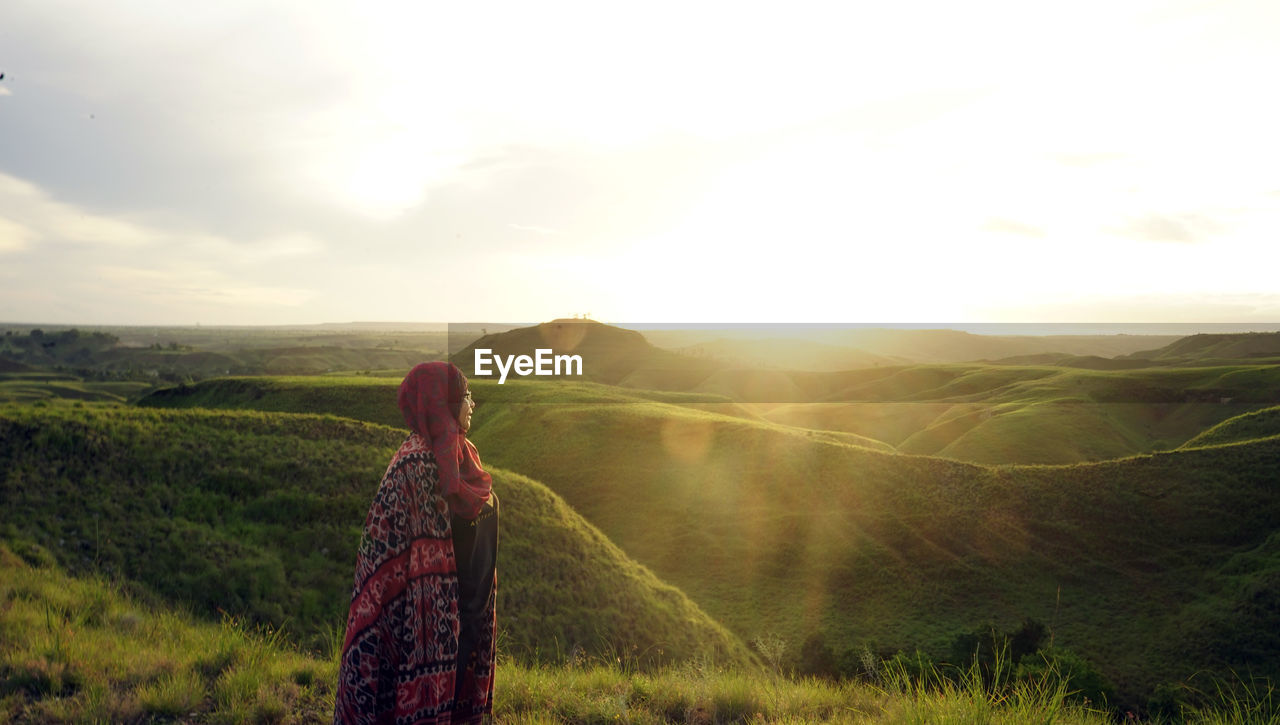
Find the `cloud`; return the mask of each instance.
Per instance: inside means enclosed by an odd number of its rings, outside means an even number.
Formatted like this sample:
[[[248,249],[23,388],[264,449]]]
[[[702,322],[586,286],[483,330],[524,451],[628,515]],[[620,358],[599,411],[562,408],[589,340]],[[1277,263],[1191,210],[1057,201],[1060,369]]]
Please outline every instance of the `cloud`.
[[[314,291],[294,288],[246,285],[232,281],[218,271],[181,263],[168,263],[160,267],[142,268],[111,265],[100,267],[96,270],[101,279],[115,286],[133,290],[135,296],[156,304],[188,306],[207,305],[242,307],[273,306],[299,307],[317,295]]]
[[[1083,153],[1061,153],[1050,155],[1054,160],[1063,165],[1078,167],[1088,167],[1125,160],[1129,154],[1114,152],[1087,152]]]
[[[271,316],[285,322],[318,297],[316,262],[329,262],[322,239],[292,230],[246,242],[147,219],[122,219],[58,200],[38,185],[12,175],[0,174],[0,254],[4,255],[0,319],[112,323],[202,321]]]
[[[984,310],[985,316],[978,319],[1007,322],[1074,322],[1125,323],[1137,321],[1179,323],[1274,323],[1280,316],[1280,294],[1265,292],[1239,293],[1158,293],[1138,295],[1102,295],[1078,296],[1060,295],[1026,303],[1015,307],[1001,306]]]
[[[22,250],[26,248],[35,236],[34,231],[23,225],[0,216],[0,254]]]
[[[507,225],[511,228],[524,231],[530,231],[540,235],[548,235],[558,233],[557,230],[545,227],[530,225],[525,225],[510,223]]]
[[[165,224],[150,220],[133,220],[109,214],[99,214],[57,199],[40,187],[16,176],[0,173],[0,252],[13,251],[44,245],[122,251],[161,247],[171,253],[178,250],[219,259],[221,264],[254,263],[312,255],[323,251],[324,245],[312,235],[295,231],[257,237],[250,242],[238,241],[228,237],[189,230],[179,223]]]
[[[1043,237],[1047,234],[1044,229],[1013,220],[1002,218],[989,218],[981,228],[985,231],[1033,237]]]
[[[0,220],[9,228],[0,227],[0,240],[10,233],[18,233],[21,247],[48,240],[94,246],[129,247],[144,245],[155,241],[160,237],[157,233],[121,219],[91,213],[57,200],[36,185],[16,177],[0,173]],[[11,246],[0,241],[0,248]]]
[[[1198,214],[1185,214],[1171,215],[1151,214],[1131,221],[1115,230],[1122,235],[1145,241],[1182,243],[1184,244],[1201,242],[1223,231],[1224,227],[1212,218]]]

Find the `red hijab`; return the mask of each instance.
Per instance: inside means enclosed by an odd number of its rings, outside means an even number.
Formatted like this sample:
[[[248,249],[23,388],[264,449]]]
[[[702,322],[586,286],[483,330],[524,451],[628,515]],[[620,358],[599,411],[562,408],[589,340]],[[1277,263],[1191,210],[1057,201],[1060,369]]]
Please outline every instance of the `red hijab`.
[[[454,514],[469,519],[474,518],[489,499],[492,483],[490,475],[483,470],[477,450],[460,429],[456,414],[467,391],[467,381],[461,370],[451,363],[435,361],[420,364],[413,368],[404,379],[399,389],[398,404],[410,429],[429,443],[437,464],[441,495],[445,498]]]

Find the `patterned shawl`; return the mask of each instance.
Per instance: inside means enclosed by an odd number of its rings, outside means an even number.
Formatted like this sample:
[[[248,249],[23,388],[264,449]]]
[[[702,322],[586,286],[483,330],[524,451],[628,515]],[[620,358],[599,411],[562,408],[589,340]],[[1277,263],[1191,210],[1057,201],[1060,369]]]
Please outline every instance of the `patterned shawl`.
[[[448,414],[446,390],[456,374],[462,380],[457,395],[460,404],[466,381],[455,367],[442,362],[415,367],[401,387],[401,407],[414,430],[391,460],[367,515],[357,559],[355,581],[340,664],[334,723],[423,723],[439,725],[479,722],[492,708],[495,647],[493,597],[484,613],[474,666],[466,669],[454,702],[459,638],[459,584],[453,547],[451,508],[474,515],[489,497],[490,480],[475,451],[458,430],[456,421],[442,423],[440,413]],[[413,398],[406,404],[406,386]]]

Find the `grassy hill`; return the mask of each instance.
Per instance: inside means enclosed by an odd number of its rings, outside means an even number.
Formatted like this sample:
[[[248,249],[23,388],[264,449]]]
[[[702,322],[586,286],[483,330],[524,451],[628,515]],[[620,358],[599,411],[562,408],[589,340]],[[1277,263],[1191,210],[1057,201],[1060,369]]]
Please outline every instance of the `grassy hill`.
[[[905,452],[983,463],[1067,463],[1102,460],[1173,448],[1226,419],[1280,401],[1280,366],[1237,365],[1197,368],[1149,368],[1130,370],[1101,370],[1039,365],[954,364],[879,368],[838,374],[793,376],[803,394],[773,400],[805,400],[747,407],[769,420],[801,427],[844,431],[882,440]]]
[[[1271,609],[1246,603],[1278,595],[1267,536],[1280,527],[1280,494],[1272,484],[1280,471],[1280,438],[1091,465],[987,468],[935,459],[887,454],[799,435],[779,435],[752,423],[653,404],[635,405],[546,407],[478,424],[473,437],[490,460],[538,475],[629,553],[680,587],[715,617],[748,639],[776,631],[795,644],[817,630],[838,650],[923,646],[942,653],[953,634],[991,619],[1007,627],[1027,616],[1053,625],[1060,642],[1100,663],[1128,693],[1147,691],[1159,680],[1182,678],[1200,667],[1270,667],[1280,653],[1280,642],[1259,640],[1247,649],[1234,646],[1275,624]],[[1257,555],[1242,569],[1233,568],[1232,557]]]
[[[141,396],[152,388],[151,384],[137,381],[105,381],[85,380],[78,376],[64,373],[28,370],[29,371],[0,372],[0,403],[61,399],[123,403]]]
[[[1280,435],[1280,405],[1255,411],[1231,418],[1208,429],[1185,443],[1183,448],[1239,442]]]
[[[798,339],[740,339],[718,338],[676,349],[681,355],[714,359],[734,368],[782,369],[804,371],[837,371],[907,363],[911,361],[889,356],[873,354],[851,347]]]
[[[1132,353],[1129,357],[1144,358],[1156,360],[1234,360],[1263,359],[1280,360],[1280,332],[1255,332],[1249,333],[1215,334],[1198,334],[1185,337],[1172,342],[1164,347]]]
[[[902,451],[981,463],[1067,463],[1102,460],[1175,448],[1225,419],[1280,402],[1280,366],[1238,363],[1211,367],[1132,367],[1143,362],[1061,354],[1024,358],[1040,364],[984,363],[881,366],[848,371],[806,372],[790,370],[730,369],[717,362],[656,349],[638,333],[584,320],[564,320],[489,335],[453,357],[467,368],[475,346],[489,346],[500,354],[527,353],[540,346],[585,355],[587,378],[639,389],[680,391],[746,404],[737,411],[785,425],[850,434],[881,442]],[[305,406],[293,397],[303,385],[278,401],[246,399],[245,395],[271,395],[272,384],[253,382],[251,394],[203,387],[196,394],[220,401],[216,405],[291,411],[330,411],[399,426],[394,407],[382,401],[368,404],[372,411],[343,413],[340,400],[324,401],[324,386],[308,387]],[[937,347],[958,336],[967,343],[995,344],[983,337],[950,331],[853,331],[873,339],[928,341]],[[1135,345],[1134,336],[1117,336],[1109,343]],[[183,405],[190,404],[189,392],[178,393]],[[356,409],[367,407],[364,401],[352,401]]]
[[[96,572],[137,584],[149,595],[188,606],[205,615],[226,612],[284,629],[299,642],[313,647],[339,634],[349,600],[355,552],[367,507],[390,455],[403,439],[404,431],[332,416],[57,406],[36,407],[0,407],[0,537],[35,543],[17,551],[32,560],[52,559],[73,572]],[[677,591],[632,561],[546,487],[518,474],[494,467],[495,487],[505,502],[500,587],[504,650],[531,660],[557,659],[577,648],[592,654],[632,647],[653,663],[703,656],[727,662],[747,662],[746,648]]]
[[[712,616],[746,639],[779,635],[795,651],[815,632],[846,661],[866,647],[878,652],[919,647],[945,658],[956,635],[989,621],[1009,630],[1027,617],[1049,624],[1058,643],[1084,654],[1116,682],[1123,696],[1140,699],[1160,683],[1179,680],[1198,670],[1270,672],[1280,660],[1280,642],[1257,633],[1276,631],[1275,599],[1280,596],[1274,532],[1280,529],[1280,438],[1070,466],[987,466],[879,451],[824,433],[769,425],[749,416],[721,414],[738,407],[688,395],[623,391],[583,383],[533,382],[500,386],[479,381],[475,439],[487,463],[517,469],[544,482],[623,550],[680,588]],[[1053,369],[1001,370],[971,367],[852,374],[843,382],[904,395],[937,391],[952,403],[910,402],[896,405],[963,409],[965,395],[1072,389],[1100,403],[1128,395],[1142,403],[1110,403],[1111,411],[1167,404],[1166,419],[1221,405],[1195,402],[1228,388],[1243,391],[1272,372],[1248,366],[1228,370],[1146,371],[1136,379],[1108,372]],[[372,393],[331,378],[347,400]],[[279,390],[277,403],[308,392]]]
[[[916,363],[950,363],[1046,354],[1111,357],[1152,349],[1179,340],[1178,335],[1128,335],[1124,334],[1074,335],[1044,334],[1010,335],[978,334],[949,329],[842,328],[837,326],[763,325],[698,326],[683,328],[644,330],[643,335],[654,344],[667,349],[695,348],[722,340],[728,341],[739,357],[749,355],[752,360],[769,366],[805,370],[824,369],[807,364],[794,365],[793,345],[805,346],[812,342],[858,356],[870,356]],[[783,335],[771,338],[770,332],[778,332],[780,327]]]

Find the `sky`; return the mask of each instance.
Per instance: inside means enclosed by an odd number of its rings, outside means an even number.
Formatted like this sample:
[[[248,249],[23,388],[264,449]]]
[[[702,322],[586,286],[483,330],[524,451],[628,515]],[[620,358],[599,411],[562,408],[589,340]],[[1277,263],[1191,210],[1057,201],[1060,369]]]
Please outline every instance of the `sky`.
[[[586,314],[605,322],[1277,322],[1280,313],[1280,111],[1273,89],[1280,67],[1280,4],[1272,2],[618,2],[86,2],[9,0],[0,32],[0,321],[71,324],[298,324],[358,321],[542,320]]]

